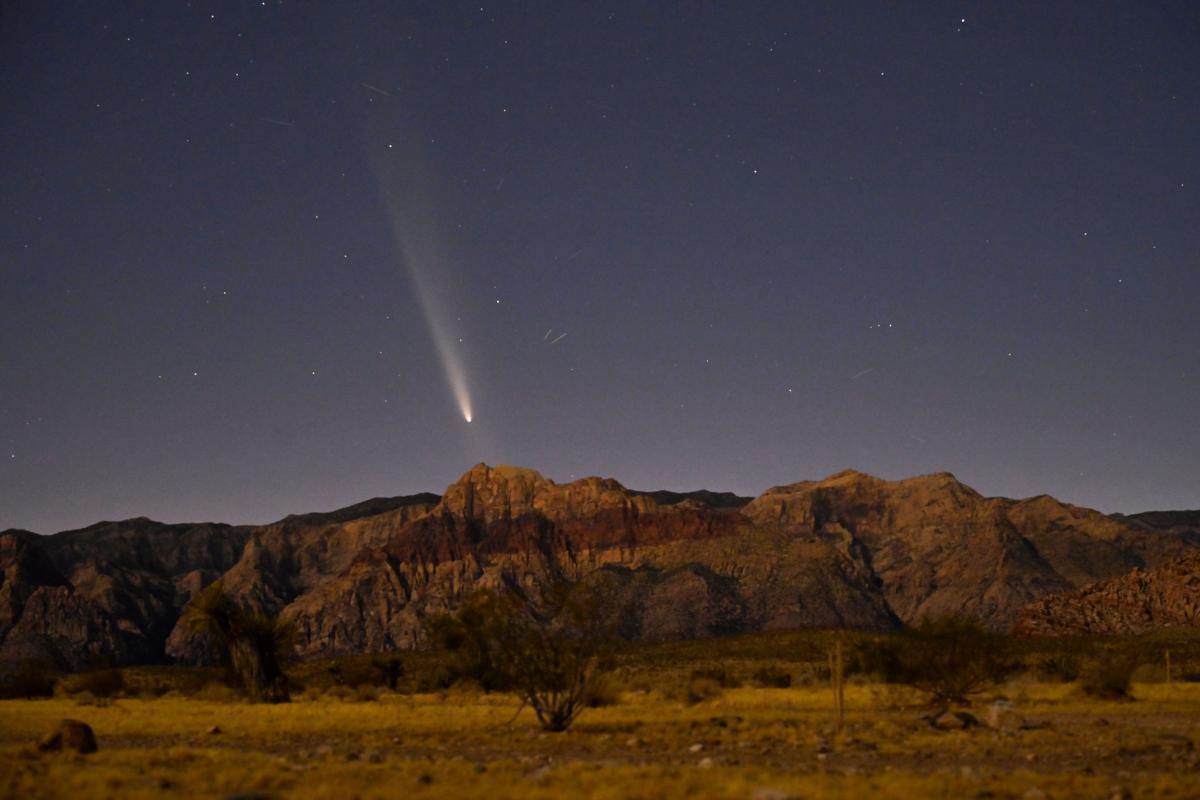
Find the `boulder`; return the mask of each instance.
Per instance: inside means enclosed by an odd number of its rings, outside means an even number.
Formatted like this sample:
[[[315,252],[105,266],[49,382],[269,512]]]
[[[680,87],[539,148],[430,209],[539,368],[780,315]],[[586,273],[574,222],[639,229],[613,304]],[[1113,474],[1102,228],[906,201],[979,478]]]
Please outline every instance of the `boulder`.
[[[85,754],[96,752],[98,748],[94,734],[90,726],[83,722],[69,719],[65,719],[60,721],[54,731],[48,734],[39,742],[38,749],[42,751],[51,751],[72,750],[78,753]]]

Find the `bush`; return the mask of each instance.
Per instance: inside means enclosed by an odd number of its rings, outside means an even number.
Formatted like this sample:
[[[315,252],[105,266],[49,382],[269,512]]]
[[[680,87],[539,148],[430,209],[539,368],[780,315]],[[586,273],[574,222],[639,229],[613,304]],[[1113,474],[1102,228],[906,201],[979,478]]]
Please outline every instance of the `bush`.
[[[456,613],[433,617],[426,623],[427,631],[433,645],[443,651],[443,662],[436,668],[427,688],[444,689],[463,681],[473,681],[485,691],[505,691],[512,687],[511,676],[502,668],[494,637],[505,613],[505,600],[496,595],[481,592],[467,599]]]
[[[347,701],[354,699],[356,695],[355,689],[351,687],[343,685],[334,685],[325,690],[325,698]]]
[[[609,676],[601,676],[588,687],[584,695],[584,705],[589,708],[596,708],[616,705],[620,703],[622,694],[620,685]]]
[[[697,668],[692,670],[690,680],[705,679],[710,680],[717,684],[721,689],[737,688],[741,685],[740,681],[724,667],[717,668]]]
[[[937,618],[927,618],[916,626],[893,636],[860,642],[853,659],[857,670],[877,675],[886,682],[908,684],[929,693],[933,702],[966,702],[968,696],[1004,678],[1013,671],[1014,665],[1008,654],[1007,641],[1003,636],[986,630],[977,620],[953,615]]]
[[[765,688],[775,688],[784,689],[789,688],[792,684],[792,676],[788,671],[778,666],[768,665],[760,668],[754,673],[753,678],[754,682],[759,686]]]
[[[1039,679],[1049,682],[1071,683],[1079,679],[1080,673],[1080,662],[1078,657],[1072,654],[1060,653],[1047,656],[1039,661],[1036,667],[1036,673]]]
[[[804,664],[799,667],[793,681],[793,685],[801,687],[805,687],[828,684],[830,680],[830,674],[827,664],[823,663],[817,663],[813,664]]]
[[[1113,655],[1107,657],[1103,656],[1090,661],[1082,671],[1080,678],[1080,688],[1089,696],[1100,699],[1115,700],[1130,699],[1130,690],[1134,673],[1138,666],[1138,660],[1134,655]]]
[[[239,692],[222,682],[212,681],[197,689],[192,695],[193,699],[216,703],[238,703],[242,698]]]
[[[1132,673],[1131,680],[1132,683],[1165,683],[1166,679],[1166,672],[1165,668],[1162,664],[1146,663],[1139,663]]]
[[[720,697],[723,692],[721,684],[712,678],[693,676],[688,682],[684,696],[686,702],[691,705]]]
[[[54,694],[58,671],[52,663],[34,660],[19,663],[13,671],[0,680],[0,699],[20,699],[49,697]]]
[[[117,696],[124,692],[126,685],[122,672],[118,669],[98,669],[69,676],[60,681],[60,689],[69,696],[81,695],[85,693],[96,699],[109,699]]]
[[[424,671],[417,676],[414,683],[417,692],[439,692],[448,689],[460,680],[459,672],[452,663],[442,663],[436,665],[433,669]]]
[[[360,685],[355,689],[351,699],[357,702],[374,702],[379,700],[379,693],[376,687],[368,685]]]
[[[558,582],[541,585],[530,591],[481,592],[468,599],[455,614],[432,619],[428,629],[432,639],[444,649],[448,657],[446,667],[456,680],[472,680],[485,690],[511,690],[533,708],[542,727],[549,732],[564,732],[586,705],[585,699],[611,665],[609,659],[613,635],[611,620],[620,618],[599,586]]]
[[[404,674],[404,667],[401,658],[395,655],[376,655],[371,660],[371,665],[381,683],[392,691],[397,691],[399,680]]]
[[[875,678],[884,683],[906,683],[909,676],[901,658],[902,648],[898,635],[863,638],[854,645],[848,656],[845,671],[847,675],[863,674]],[[819,664],[811,670],[811,678],[814,683],[828,682],[830,678],[828,667],[823,664]]]

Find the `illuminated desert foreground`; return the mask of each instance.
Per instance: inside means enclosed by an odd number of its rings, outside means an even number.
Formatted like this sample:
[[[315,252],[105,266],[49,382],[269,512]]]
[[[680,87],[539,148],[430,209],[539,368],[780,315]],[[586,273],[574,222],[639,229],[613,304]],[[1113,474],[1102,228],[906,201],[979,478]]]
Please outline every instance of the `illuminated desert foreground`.
[[[459,687],[415,692],[437,666],[424,655],[410,655],[395,691],[380,686],[366,659],[303,663],[289,673],[299,691],[285,704],[250,704],[219,682],[217,670],[127,668],[113,697],[97,697],[68,681],[52,699],[0,701],[0,795],[7,797],[256,797],[624,797],[835,798],[845,797],[1052,798],[1195,797],[1199,795],[1200,684],[1166,678],[1162,665],[1142,664],[1126,699],[1096,698],[1061,673],[1075,658],[1064,645],[1025,645],[1022,670],[962,703],[930,705],[928,692],[850,674],[845,683],[843,728],[840,733],[827,659],[834,633],[792,633],[635,647],[619,656],[614,671],[567,732],[547,733],[512,694]],[[97,752],[40,751],[36,744],[64,718],[83,721],[95,731]],[[1160,653],[1171,647],[1181,671],[1193,656],[1187,641],[1126,641],[1111,652]],[[1072,648],[1109,647],[1075,642]]]

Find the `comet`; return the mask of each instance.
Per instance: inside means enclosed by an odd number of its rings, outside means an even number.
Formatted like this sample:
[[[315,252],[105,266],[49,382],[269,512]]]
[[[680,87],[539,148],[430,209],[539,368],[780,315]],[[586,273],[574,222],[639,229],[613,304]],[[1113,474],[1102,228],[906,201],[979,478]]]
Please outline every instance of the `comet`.
[[[370,150],[371,159],[389,227],[407,273],[451,394],[464,421],[471,424],[474,416],[463,355],[458,346],[462,339],[452,322],[458,317],[446,310],[455,301],[453,287],[457,280],[439,245],[431,182],[425,171],[426,160],[413,143],[419,138],[408,136],[409,147]]]

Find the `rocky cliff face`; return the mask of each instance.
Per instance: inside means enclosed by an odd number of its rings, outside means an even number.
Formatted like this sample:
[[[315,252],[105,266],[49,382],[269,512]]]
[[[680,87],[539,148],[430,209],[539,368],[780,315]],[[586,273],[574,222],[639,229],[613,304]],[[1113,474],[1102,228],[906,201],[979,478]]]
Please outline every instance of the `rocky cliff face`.
[[[766,628],[845,625],[870,628],[891,628],[898,621],[879,596],[869,571],[852,557],[822,543],[802,541],[761,529],[735,509],[708,506],[695,496],[660,506],[650,495],[628,491],[615,481],[589,478],[561,486],[529,470],[477,465],[448,489],[441,503],[425,516],[396,533],[385,546],[364,554],[345,574],[285,610],[300,626],[299,651],[311,655],[416,646],[427,617],[450,609],[475,588],[527,583],[554,575],[577,581],[602,572],[613,582],[630,610],[627,635],[655,639],[708,635]]]
[[[42,652],[72,668],[103,660],[119,663],[197,659],[201,653],[178,619],[193,593],[218,578],[241,603],[292,618],[299,628],[298,654],[312,656],[418,646],[428,616],[450,610],[480,587],[527,583],[553,576],[574,580],[605,579],[628,609],[621,630],[633,638],[664,639],[797,627],[846,627],[885,629],[932,614],[965,611],[1005,629],[1030,602],[1200,552],[1200,537],[1170,520],[1111,517],[1042,497],[1020,501],[984,497],[945,473],[891,482],[854,472],[774,488],[753,499],[718,493],[637,492],[610,479],[590,478],[559,485],[530,469],[476,465],[444,494],[371,500],[330,513],[297,515],[267,526],[169,525],[138,519],[44,537],[16,530],[0,534],[0,661]]]
[[[293,515],[273,524],[252,529],[236,562],[220,576],[225,590],[240,604],[274,614],[280,612],[299,597],[317,588],[322,582],[343,574],[360,552],[383,545],[396,530],[427,513],[440,500],[436,494],[422,494],[406,497],[378,498],[325,514]],[[202,659],[203,651],[185,625],[175,620],[166,644],[166,656],[186,661]]]
[[[73,669],[103,663],[134,663],[161,660],[165,639],[192,594],[227,571],[239,557],[248,536],[247,529],[221,525],[167,525],[141,518],[120,522],[110,522],[46,537],[19,531],[0,532],[0,569],[4,577],[0,589],[0,661],[31,653]]]
[[[1040,599],[1023,608],[1013,631],[1027,635],[1062,635],[1095,634],[1119,635],[1136,634],[1159,628],[1200,626],[1200,555],[1191,555],[1149,570],[1136,569],[1124,576],[1088,585],[1078,591],[1056,594]]]
[[[963,611],[1002,629],[1011,624],[1020,608],[1035,598],[1180,556],[1193,546],[1185,536],[1148,530],[1125,524],[1094,511],[1071,506],[1045,496],[1020,501],[984,497],[945,472],[898,481],[886,481],[849,470],[819,482],[806,482],[770,489],[743,509],[743,513],[761,526],[800,536],[835,542],[870,566],[890,607],[907,624],[924,616]]]

